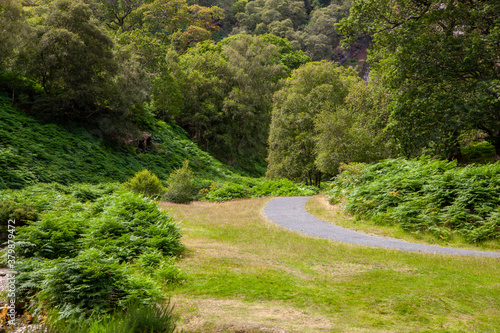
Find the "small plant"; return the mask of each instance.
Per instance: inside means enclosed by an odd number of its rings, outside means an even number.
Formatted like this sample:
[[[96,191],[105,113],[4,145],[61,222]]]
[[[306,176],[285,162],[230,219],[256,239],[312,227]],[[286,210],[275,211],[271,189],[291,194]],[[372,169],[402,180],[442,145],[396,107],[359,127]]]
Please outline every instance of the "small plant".
[[[7,240],[7,235],[8,221],[14,219],[16,226],[22,226],[26,224],[30,221],[37,221],[39,217],[37,212],[35,208],[29,205],[22,203],[17,203],[13,201],[9,201],[5,200],[5,201],[0,202],[0,243]]]
[[[157,197],[162,195],[165,193],[165,189],[158,177],[153,173],[146,169],[136,173],[129,181],[125,183],[125,187],[132,191],[143,195],[149,197]]]
[[[247,198],[249,197],[248,188],[243,185],[233,183],[229,183],[222,186],[211,186],[210,192],[205,195],[204,199],[209,201],[220,202],[232,200],[236,199]]]
[[[185,160],[183,164],[182,168],[178,169],[171,173],[168,179],[168,186],[165,194],[163,197],[164,200],[175,203],[188,203],[194,200],[196,196],[196,188],[194,184],[194,176],[193,172],[189,168],[189,161]]]

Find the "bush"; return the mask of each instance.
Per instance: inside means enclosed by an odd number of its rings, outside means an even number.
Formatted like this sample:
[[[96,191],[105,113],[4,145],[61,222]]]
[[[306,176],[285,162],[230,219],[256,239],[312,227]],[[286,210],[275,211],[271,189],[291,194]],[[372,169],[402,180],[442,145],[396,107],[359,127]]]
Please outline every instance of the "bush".
[[[177,224],[159,208],[155,202],[141,195],[122,190],[113,190],[113,194],[105,194],[111,187],[83,187],[94,197],[101,196],[93,202],[85,199],[85,204],[75,198],[74,193],[81,193],[72,186],[37,185],[20,191],[5,191],[1,194],[10,202],[22,204],[30,198],[39,213],[39,220],[22,227],[16,228],[16,268],[19,273],[16,277],[16,299],[32,308],[42,310],[53,309],[56,317],[65,318],[88,317],[95,313],[109,313],[117,308],[123,309],[129,300],[139,303],[152,303],[162,299],[160,286],[182,280],[183,276],[171,257],[179,255],[185,247],[179,242],[181,237]]]
[[[185,160],[183,164],[183,167],[175,171],[169,176],[168,181],[168,186],[165,194],[163,197],[163,199],[170,202],[179,203],[188,203],[194,200],[196,196],[196,187],[194,183],[194,176],[193,172],[189,168],[189,161]]]
[[[141,254],[151,250],[158,250],[165,256],[177,255],[182,252],[184,248],[180,242],[181,236],[177,225],[173,219],[160,210],[155,202],[132,193],[120,192],[113,195],[99,199],[93,208],[93,213],[98,215],[93,219],[88,231],[88,236],[83,240],[89,247],[97,246],[109,255],[118,258],[122,263],[136,258]]]
[[[248,182],[245,185],[233,183],[228,183],[221,185],[216,185],[212,184],[209,189],[205,189],[201,191],[202,199],[216,202],[220,202],[237,199],[267,196],[308,196],[316,194],[320,191],[318,188],[295,183],[287,179],[279,179],[277,180],[263,180]]]
[[[247,198],[249,197],[249,193],[248,188],[242,185],[233,183],[228,183],[221,186],[212,186],[213,190],[209,191],[203,198],[205,200],[219,202],[227,201],[236,199]]]
[[[151,198],[155,197],[159,197],[165,193],[165,189],[156,175],[146,169],[136,173],[129,181],[125,183],[125,187],[134,192]]]
[[[454,233],[464,236],[469,242],[477,242],[489,239],[500,239],[499,219],[500,209],[500,163],[485,165],[470,165],[466,167],[458,167],[456,163],[422,157],[418,159],[410,160],[399,159],[387,160],[377,164],[363,166],[361,170],[342,172],[327,192],[331,202],[338,202],[341,196],[347,199],[345,209],[351,213],[365,216],[377,221],[397,224],[407,231],[427,232],[441,239],[451,238]]]
[[[83,319],[92,312],[105,313],[119,307],[123,307],[125,301],[132,297],[137,298],[138,293],[144,298],[140,301],[145,301],[159,298],[159,294],[155,295],[155,286],[141,286],[131,281],[131,277],[123,266],[119,264],[118,260],[109,257],[100,250],[89,249],[74,258],[63,260],[57,260],[51,269],[46,270],[43,287],[38,296],[41,301],[59,311],[61,318],[79,317]]]
[[[81,249],[81,242],[85,228],[85,220],[83,216],[75,216],[61,215],[60,212],[51,212],[44,215],[41,220],[24,227],[18,229],[16,240],[17,254],[27,258],[36,257],[49,259],[64,258],[70,258],[76,256]]]
[[[14,201],[10,200],[0,201],[0,243],[7,240],[8,221],[11,220],[15,221],[15,227],[19,227],[25,225],[31,221],[37,221],[39,217],[38,213],[34,207],[25,203],[18,203]]]

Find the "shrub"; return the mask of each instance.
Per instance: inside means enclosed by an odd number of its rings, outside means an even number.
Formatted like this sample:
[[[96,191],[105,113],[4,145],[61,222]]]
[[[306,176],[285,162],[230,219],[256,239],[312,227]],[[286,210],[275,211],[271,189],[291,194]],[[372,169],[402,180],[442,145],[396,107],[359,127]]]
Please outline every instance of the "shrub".
[[[418,159],[410,160],[398,159],[388,160],[369,166],[363,166],[361,170],[342,172],[327,192],[331,202],[338,202],[340,197],[346,197],[345,209],[351,213],[365,216],[375,221],[398,224],[405,230],[423,232],[427,232],[441,239],[451,238],[454,233],[461,235],[471,242],[475,242],[491,239],[500,239],[500,233],[498,217],[500,213],[500,163],[485,165],[470,165],[466,167],[458,167],[456,163],[422,157]]]
[[[129,181],[125,183],[125,187],[134,192],[149,197],[159,197],[165,193],[165,189],[161,183],[158,177],[147,169],[145,169],[136,173]]]
[[[85,230],[84,216],[75,216],[61,215],[60,212],[51,212],[44,215],[40,221],[35,222],[28,226],[17,229],[16,245],[18,254],[26,258],[37,257],[50,259],[63,258],[68,258],[76,256],[81,249],[81,245],[80,241]]]
[[[89,227],[88,235],[83,241],[89,246],[99,246],[105,253],[118,259],[122,262],[129,261],[153,249],[160,251],[164,255],[177,255],[182,252],[184,248],[180,242],[181,236],[177,225],[173,219],[160,210],[155,202],[132,193],[118,192],[113,195],[99,199],[93,207],[93,214],[98,214]]]
[[[15,221],[15,227],[19,227],[24,225],[31,221],[37,221],[39,217],[38,213],[34,207],[25,203],[18,203],[14,201],[10,200],[0,201],[0,243],[7,240],[8,221],[11,220]]]
[[[188,203],[194,200],[196,196],[196,187],[194,183],[194,176],[193,172],[189,168],[189,161],[185,160],[181,169],[176,170],[169,176],[168,181],[168,186],[165,194],[163,197],[163,199],[170,202],[179,203]]]
[[[80,315],[82,319],[92,311],[98,311],[102,313],[108,312],[119,305],[119,301],[127,296],[127,277],[121,266],[116,259],[109,258],[101,251],[91,248],[74,258],[63,260],[57,260],[51,269],[48,269],[44,279],[44,287],[39,294],[40,300],[48,305],[58,310],[62,318],[67,318]]]
[[[18,191],[7,190],[2,193],[8,201],[23,204],[30,198],[39,212],[39,220],[16,229],[16,268],[19,273],[16,277],[16,300],[33,308],[53,309],[56,317],[65,318],[88,317],[97,312],[107,313],[117,308],[123,309],[129,300],[139,303],[151,303],[161,299],[160,286],[184,279],[171,257],[180,254],[184,248],[180,241],[179,228],[168,215],[159,209],[157,203],[141,195],[123,190],[113,190],[113,194],[103,194],[111,188],[97,186],[83,187],[94,197],[98,197],[95,202],[85,199],[85,203],[80,203],[74,196],[78,191],[72,186],[37,185]]]
[[[236,199],[247,198],[249,197],[249,193],[248,188],[242,185],[233,183],[228,183],[221,186],[213,186],[213,190],[209,191],[204,197],[204,199],[209,201],[220,202],[232,200]]]

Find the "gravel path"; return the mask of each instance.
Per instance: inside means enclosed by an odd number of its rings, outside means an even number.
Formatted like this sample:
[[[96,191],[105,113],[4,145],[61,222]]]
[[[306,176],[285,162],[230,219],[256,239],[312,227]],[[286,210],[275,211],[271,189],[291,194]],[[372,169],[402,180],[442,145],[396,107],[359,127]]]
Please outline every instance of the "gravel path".
[[[305,204],[311,197],[282,197],[271,200],[264,209],[264,213],[268,219],[281,226],[308,235],[353,244],[407,251],[424,252],[440,254],[465,255],[473,256],[494,257],[500,257],[500,252],[494,252],[470,250],[450,248],[412,243],[397,239],[373,236],[343,228],[318,219],[307,212],[305,208]]]

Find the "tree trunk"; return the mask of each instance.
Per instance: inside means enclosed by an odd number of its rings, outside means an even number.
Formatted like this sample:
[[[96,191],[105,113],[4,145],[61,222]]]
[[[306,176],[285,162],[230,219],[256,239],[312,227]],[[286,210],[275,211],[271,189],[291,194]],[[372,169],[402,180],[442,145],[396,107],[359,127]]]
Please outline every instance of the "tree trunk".
[[[449,161],[455,160],[459,163],[463,161],[463,157],[459,140],[459,134],[460,133],[457,132],[453,133],[452,142],[452,149],[448,158]]]
[[[496,162],[500,161],[500,142],[499,142],[495,144],[495,162]]]
[[[321,184],[321,181],[322,175],[321,171],[317,171],[315,175],[315,186],[319,188],[320,188]]]

